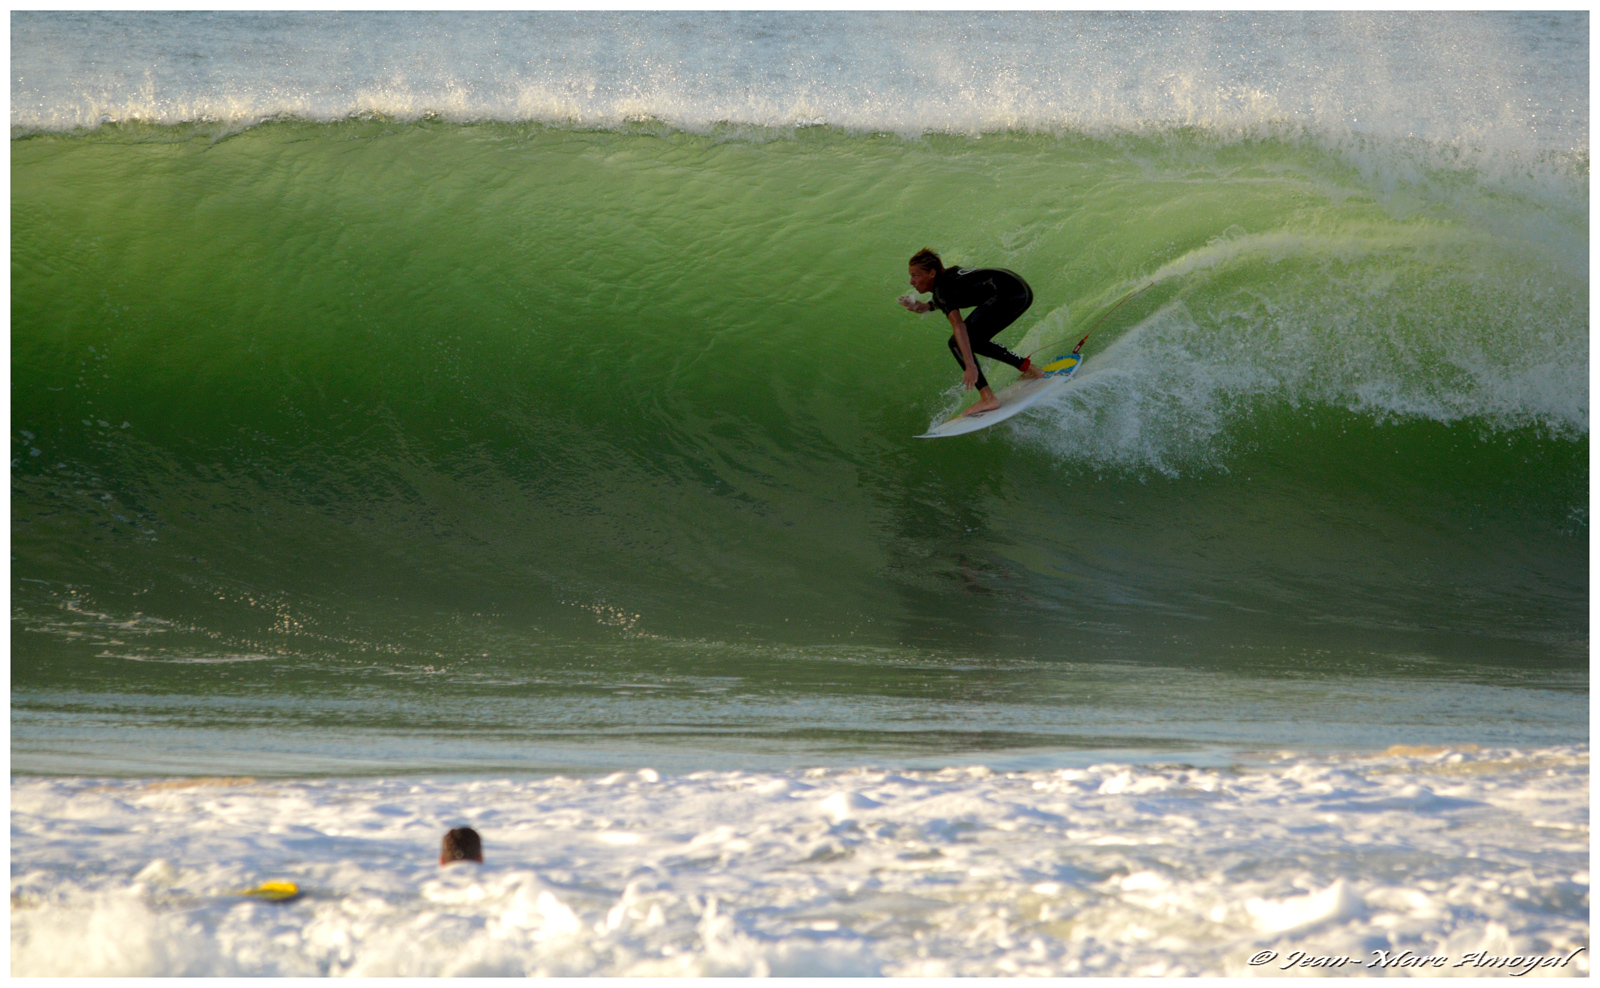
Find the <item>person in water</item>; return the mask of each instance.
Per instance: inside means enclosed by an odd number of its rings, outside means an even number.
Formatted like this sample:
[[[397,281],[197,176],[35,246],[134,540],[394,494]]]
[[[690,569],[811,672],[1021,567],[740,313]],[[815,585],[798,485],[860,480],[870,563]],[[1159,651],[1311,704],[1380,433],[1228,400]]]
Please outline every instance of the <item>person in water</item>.
[[[463,827],[449,830],[443,837],[439,865],[448,865],[458,861],[468,861],[482,864],[483,855],[480,835],[472,828]]]
[[[1043,371],[991,339],[1021,316],[1032,304],[1032,290],[1016,273],[1000,268],[945,268],[938,254],[926,248],[912,256],[909,263],[910,284],[919,292],[933,292],[932,302],[915,301],[909,294],[898,299],[904,307],[915,313],[925,313],[937,308],[947,315],[953,330],[947,346],[963,369],[965,388],[978,388],[981,399],[962,414],[971,415],[999,408],[999,403],[975,358],[980,354],[1017,368],[1025,379],[1042,378]],[[973,308],[964,320],[959,310]]]

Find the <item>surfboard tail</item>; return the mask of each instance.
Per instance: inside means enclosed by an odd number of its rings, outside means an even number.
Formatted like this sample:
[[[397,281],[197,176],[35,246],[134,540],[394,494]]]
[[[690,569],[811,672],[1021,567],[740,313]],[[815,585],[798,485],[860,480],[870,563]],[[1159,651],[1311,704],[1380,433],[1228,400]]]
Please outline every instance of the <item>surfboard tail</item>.
[[[1080,355],[1069,354],[1058,358],[1043,367],[1045,374],[1043,379],[1021,380],[996,393],[1001,407],[973,415],[958,415],[914,438],[933,439],[965,434],[994,425],[1030,408],[1065,385],[1068,377],[1082,365],[1084,358]]]

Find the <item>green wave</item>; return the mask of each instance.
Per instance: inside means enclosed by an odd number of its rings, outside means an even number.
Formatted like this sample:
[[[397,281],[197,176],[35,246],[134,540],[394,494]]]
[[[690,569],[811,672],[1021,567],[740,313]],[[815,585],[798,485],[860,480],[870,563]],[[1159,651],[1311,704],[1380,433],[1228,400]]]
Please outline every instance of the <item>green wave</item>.
[[[1189,128],[1145,133],[897,137],[826,130],[689,134],[646,123],[619,130],[367,119],[327,123],[282,120],[240,131],[129,126],[12,141],[13,675],[131,649],[325,656],[339,668],[376,656],[567,655],[564,643],[746,641],[1059,654],[1063,639],[1116,653],[1211,656],[1254,640],[1296,653],[1435,654],[1513,662],[1570,662],[1587,652],[1587,162],[1514,162],[1493,173],[1405,145],[1336,146],[1299,134],[1221,136]],[[1001,340],[1024,352],[1064,350],[1124,293],[1154,284],[1096,331],[1081,380],[1051,409],[967,440],[927,443],[909,438],[962,402],[940,319],[902,312],[906,257],[926,244],[953,262],[1005,265],[1031,281],[1037,303]]]

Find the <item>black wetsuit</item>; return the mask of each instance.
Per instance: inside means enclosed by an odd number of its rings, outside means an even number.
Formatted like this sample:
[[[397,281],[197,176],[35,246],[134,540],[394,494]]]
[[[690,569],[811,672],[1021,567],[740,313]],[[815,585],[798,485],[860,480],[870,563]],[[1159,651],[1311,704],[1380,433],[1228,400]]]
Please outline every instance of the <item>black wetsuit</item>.
[[[986,356],[1020,369],[1025,359],[992,341],[993,337],[1012,323],[1029,308],[1033,299],[1031,289],[1021,277],[1009,270],[993,268],[980,269],[946,268],[937,275],[933,288],[932,306],[946,313],[964,308],[975,307],[964,320],[975,365],[977,356]],[[967,366],[953,334],[947,343],[964,372]],[[989,386],[980,366],[976,386],[980,389]]]

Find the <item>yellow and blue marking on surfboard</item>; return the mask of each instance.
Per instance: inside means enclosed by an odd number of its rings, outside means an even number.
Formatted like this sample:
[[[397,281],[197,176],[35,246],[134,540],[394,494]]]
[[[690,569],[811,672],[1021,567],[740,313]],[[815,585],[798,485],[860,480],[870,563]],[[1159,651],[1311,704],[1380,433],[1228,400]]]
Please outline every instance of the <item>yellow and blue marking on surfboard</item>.
[[[1066,376],[1076,369],[1083,359],[1080,354],[1069,354],[1059,357],[1042,367],[1046,377]]]

